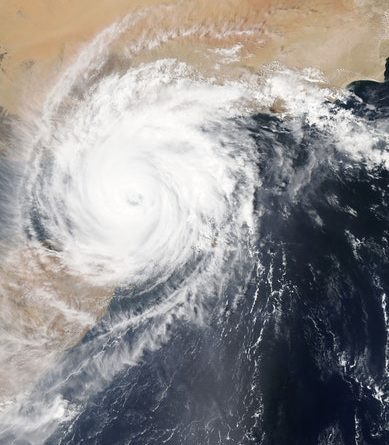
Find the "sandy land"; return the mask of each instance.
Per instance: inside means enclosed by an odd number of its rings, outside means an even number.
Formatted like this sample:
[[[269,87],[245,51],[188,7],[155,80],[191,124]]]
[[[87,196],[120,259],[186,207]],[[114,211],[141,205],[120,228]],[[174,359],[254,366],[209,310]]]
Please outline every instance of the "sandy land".
[[[38,380],[41,375],[48,370],[61,353],[75,344],[96,322],[105,312],[107,306],[113,295],[113,289],[101,287],[94,287],[87,283],[80,277],[69,275],[54,255],[41,255],[38,250],[25,249],[12,252],[0,266],[0,413],[4,401],[11,399],[18,393],[27,390],[31,384]]]
[[[32,90],[37,95],[42,94],[87,41],[111,23],[131,13],[149,8],[152,20],[142,22],[144,33],[196,27],[211,27],[221,35],[230,27],[254,31],[251,35],[229,36],[216,40],[202,31],[177,47],[171,44],[168,51],[162,47],[170,56],[191,57],[197,45],[243,44],[244,48],[241,65],[258,70],[263,64],[276,60],[290,67],[313,66],[323,71],[333,85],[343,85],[358,78],[381,79],[384,59],[389,53],[389,5],[384,1],[341,0],[234,0],[215,2],[200,0],[166,1],[142,0],[4,0],[0,7],[0,52],[1,56],[0,89],[0,105],[11,111],[19,111],[31,97]],[[156,9],[161,3],[173,5],[168,14]]]

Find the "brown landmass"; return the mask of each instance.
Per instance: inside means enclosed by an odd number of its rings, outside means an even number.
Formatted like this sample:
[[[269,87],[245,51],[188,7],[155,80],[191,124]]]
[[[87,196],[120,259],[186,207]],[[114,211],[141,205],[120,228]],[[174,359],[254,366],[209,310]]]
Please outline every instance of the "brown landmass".
[[[147,0],[8,0],[2,2],[0,10],[0,46],[1,62],[0,85],[0,105],[11,111],[19,111],[31,96],[31,89],[41,94],[80,50],[83,45],[105,27],[131,13],[149,8],[149,18],[139,23],[144,34],[154,35],[159,31],[187,29],[191,27],[199,27],[198,32],[163,45],[159,49],[162,54],[184,58],[196,58],[196,48],[228,45],[239,43],[244,45],[239,65],[257,70],[264,64],[277,60],[289,67],[314,67],[323,71],[332,85],[342,86],[358,78],[382,79],[383,60],[389,53],[389,7],[386,1],[333,0],[234,0],[215,2],[200,0],[165,1]],[[243,31],[252,30],[252,34],[228,35],[225,30],[234,27]],[[167,14],[157,8],[161,5],[172,5]],[[121,43],[125,46],[129,41],[124,39]],[[205,30],[213,28],[214,34]]]

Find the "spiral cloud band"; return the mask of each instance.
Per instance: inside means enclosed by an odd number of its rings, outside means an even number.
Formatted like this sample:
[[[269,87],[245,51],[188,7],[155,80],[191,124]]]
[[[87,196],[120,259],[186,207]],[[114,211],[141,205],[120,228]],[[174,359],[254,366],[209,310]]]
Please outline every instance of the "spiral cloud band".
[[[252,165],[253,153],[249,137],[239,130],[234,120],[239,112],[239,103],[245,99],[245,93],[238,85],[219,86],[200,80],[191,80],[186,66],[170,60],[152,63],[130,71],[121,77],[114,75],[102,80],[79,107],[67,114],[63,124],[56,125],[41,144],[32,181],[28,229],[33,238],[49,244],[69,270],[99,285],[127,285],[155,284],[166,279],[186,264],[209,255],[218,255],[217,251],[229,245],[238,246],[234,241],[243,230],[252,230],[252,209],[255,175]]]

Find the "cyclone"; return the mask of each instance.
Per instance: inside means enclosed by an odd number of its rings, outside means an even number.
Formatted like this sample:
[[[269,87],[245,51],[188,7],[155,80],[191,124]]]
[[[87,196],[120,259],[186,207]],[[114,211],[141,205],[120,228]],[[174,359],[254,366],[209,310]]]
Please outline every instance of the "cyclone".
[[[388,163],[389,58],[385,61],[387,14],[385,2],[310,2],[237,0],[212,4],[202,1],[122,1],[109,6],[104,1],[66,2],[37,11],[29,4],[15,13],[28,30],[45,21],[47,49],[38,37],[24,50],[10,61],[0,47],[1,81],[12,68],[28,86],[15,115],[0,111],[0,443],[36,445],[118,444],[157,445],[251,444],[306,445],[387,444],[388,405],[389,180]],[[96,13],[83,17],[85,5],[96,7]],[[38,59],[45,50],[51,59]],[[4,103],[12,106],[12,93]]]
[[[254,155],[248,136],[239,131],[238,104],[245,99],[245,91],[235,85],[223,86],[189,78],[189,68],[170,59],[131,70],[122,77],[113,76],[99,82],[87,98],[76,110],[72,109],[61,124],[57,124],[41,143],[29,184],[31,199],[25,203],[26,229],[32,242],[43,241],[54,250],[63,264],[74,273],[79,273],[94,283],[105,285],[152,285],[165,280],[188,264],[223,256],[221,246],[238,246],[247,233],[254,232],[252,217],[255,174],[251,166]]]
[[[29,359],[8,349],[2,352],[11,367],[15,359],[31,372],[19,380],[19,400],[6,407],[2,415],[2,437],[18,432],[20,423],[26,424],[15,436],[38,443],[50,435],[59,424],[73,418],[93,392],[98,392],[127,367],[141,362],[144,355],[169,341],[173,325],[183,322],[203,324],[218,304],[218,299],[233,288],[243,289],[253,269],[258,226],[256,219],[255,194],[260,184],[256,163],[258,151],[247,124],[247,113],[259,103],[249,86],[237,81],[222,82],[202,74],[190,64],[169,58],[128,66],[119,73],[108,70],[94,76],[95,64],[111,63],[101,48],[101,37],[88,46],[51,89],[40,121],[20,132],[23,146],[29,160],[21,183],[20,208],[16,218],[20,248],[8,257],[10,267],[23,272],[20,262],[34,272],[31,278],[33,291],[23,291],[22,303],[27,309],[11,331],[10,340],[16,349],[25,347],[32,351]],[[69,355],[65,354],[62,362],[52,369],[55,386],[45,389],[48,399],[41,403],[39,378],[77,338],[95,325],[104,314],[113,295],[124,297],[129,310],[102,321],[102,332],[89,344]],[[83,387],[74,406],[58,391],[57,386],[79,378],[73,367],[76,355],[81,361]],[[25,343],[25,333],[31,323],[32,315],[37,327],[35,335]],[[95,348],[106,350],[97,362],[93,357]],[[126,341],[128,331],[137,332],[133,341]],[[9,384],[9,398],[17,391]],[[34,351],[49,351],[44,358]],[[25,417],[24,408],[35,415]]]

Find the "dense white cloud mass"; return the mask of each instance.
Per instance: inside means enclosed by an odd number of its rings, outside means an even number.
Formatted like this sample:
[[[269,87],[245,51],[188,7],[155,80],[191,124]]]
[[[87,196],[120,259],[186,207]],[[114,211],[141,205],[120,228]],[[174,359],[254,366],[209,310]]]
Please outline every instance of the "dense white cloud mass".
[[[96,285],[156,284],[201,255],[223,256],[221,250],[238,247],[242,230],[253,230],[252,205],[256,180],[253,165],[254,153],[251,141],[234,120],[240,113],[239,103],[246,99],[246,92],[238,85],[221,86],[188,77],[189,68],[172,60],[163,60],[131,70],[122,77],[114,75],[103,80],[80,106],[64,119],[63,125],[55,125],[40,151],[31,185],[32,206],[34,213],[43,223],[43,231],[66,266],[75,273],[80,273]]]

